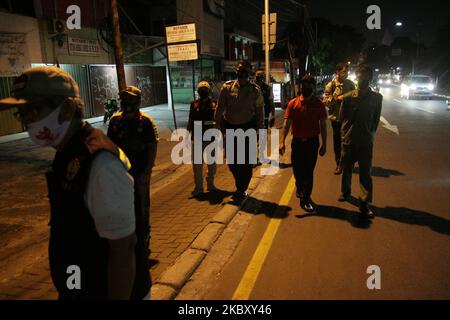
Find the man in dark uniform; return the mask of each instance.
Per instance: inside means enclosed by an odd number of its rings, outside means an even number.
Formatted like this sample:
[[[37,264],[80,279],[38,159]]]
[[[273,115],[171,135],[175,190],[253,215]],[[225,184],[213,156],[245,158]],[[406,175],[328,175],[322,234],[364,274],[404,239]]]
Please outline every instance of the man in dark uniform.
[[[136,250],[145,252],[147,256],[145,259],[148,265],[148,259],[150,244],[150,180],[157,153],[158,135],[155,123],[150,117],[139,110],[141,102],[141,90],[133,86],[129,86],[119,93],[122,112],[115,115],[111,118],[108,130],[108,136],[117,146],[123,150],[130,160],[131,164],[130,174],[133,176],[135,185],[135,203],[137,243]],[[142,287],[149,279],[149,269],[147,264],[147,267],[137,271],[135,287],[134,293],[139,297],[143,291]],[[144,261],[140,265],[145,265]]]
[[[374,139],[379,124],[381,113],[383,96],[376,92],[372,91],[369,85],[373,77],[373,73],[372,68],[366,65],[360,65],[356,73],[358,84],[358,89],[345,94],[342,109],[342,117],[343,167],[343,171],[340,201],[347,201],[351,194],[351,183],[354,164],[357,161],[359,165],[359,176],[361,193],[359,198],[360,200],[360,213],[373,219],[374,215],[368,204],[372,202],[373,194],[373,187],[371,173]]]
[[[195,144],[199,143],[202,147],[197,150],[202,150],[202,155],[205,148],[210,142],[197,141],[195,140],[194,129],[194,123],[199,121],[202,125],[202,139],[204,133],[209,129],[215,128],[215,114],[217,107],[217,101],[210,97],[210,84],[206,81],[201,81],[198,85],[197,90],[199,98],[191,103],[187,129],[191,133],[193,141],[193,150],[196,151]],[[193,197],[197,197],[203,193],[203,155],[200,159],[193,159],[193,164],[195,188],[192,194]],[[207,191],[213,191],[217,190],[214,184],[214,179],[216,171],[216,163],[212,163],[207,165],[208,170],[206,179],[207,183]],[[195,163],[195,160],[200,160],[202,163]]]
[[[264,100],[265,128],[273,127],[275,120],[275,109],[272,90],[270,86],[264,82],[264,70],[258,70],[255,74],[255,82],[260,88],[262,92]]]
[[[216,114],[216,126],[224,132],[226,129],[237,130],[241,129],[245,132],[250,129],[256,130],[260,129],[264,129],[264,100],[260,88],[255,84],[249,81],[249,77],[252,72],[252,65],[247,61],[240,61],[236,66],[237,80],[227,81],[222,87],[218,103],[218,108]],[[255,134],[255,143],[248,141],[252,139],[245,138],[245,147],[243,151],[246,155],[238,155],[238,144],[234,139],[234,159],[227,159],[231,171],[235,179],[236,191],[233,197],[237,203],[242,202],[247,196],[247,190],[252,177],[253,169],[253,165],[256,164],[256,155],[257,143]],[[238,156],[245,157],[244,163],[238,163]],[[255,160],[250,158],[250,148],[255,154]]]
[[[68,73],[56,67],[38,67],[29,69],[14,81],[12,93],[13,97],[1,100],[0,107],[17,107],[18,111],[16,115],[27,130],[32,140],[40,146],[51,146],[57,150],[51,169],[47,174],[48,190],[51,210],[49,250],[50,270],[52,279],[61,299],[130,299],[135,278],[135,248],[136,240],[133,195],[133,180],[127,172],[128,168],[114,153],[102,151],[92,154],[86,145],[88,137],[93,130],[89,124],[83,121],[83,102],[79,95],[78,85]],[[149,284],[145,289],[148,293],[150,289]],[[70,276],[78,280],[71,281]]]
[[[341,154],[342,150],[341,145],[342,144],[341,137],[341,130],[342,122],[341,115],[342,95],[355,89],[355,85],[351,80],[347,79],[348,75],[348,63],[339,63],[336,67],[336,78],[327,84],[324,93],[324,97],[323,101],[325,106],[329,108],[329,118],[331,121],[333,132],[334,151],[335,155],[336,167],[334,174],[338,175],[342,174]]]

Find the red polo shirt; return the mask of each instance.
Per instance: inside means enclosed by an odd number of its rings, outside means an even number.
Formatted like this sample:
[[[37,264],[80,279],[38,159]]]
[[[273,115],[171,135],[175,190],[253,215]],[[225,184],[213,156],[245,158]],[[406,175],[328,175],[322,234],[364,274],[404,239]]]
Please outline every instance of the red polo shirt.
[[[292,120],[292,133],[294,138],[301,139],[307,139],[312,138],[320,134],[320,125],[319,121],[327,119],[327,113],[324,104],[315,96],[305,102],[303,96],[300,96],[290,101],[287,107],[285,115],[285,119],[289,119]]]

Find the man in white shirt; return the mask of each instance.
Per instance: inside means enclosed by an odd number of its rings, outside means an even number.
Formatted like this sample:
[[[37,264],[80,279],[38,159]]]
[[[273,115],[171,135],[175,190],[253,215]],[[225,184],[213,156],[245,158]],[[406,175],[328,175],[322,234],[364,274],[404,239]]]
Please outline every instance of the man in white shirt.
[[[107,151],[90,152],[86,144],[89,136],[94,129],[82,120],[83,102],[79,95],[78,85],[68,73],[56,67],[38,67],[29,69],[14,81],[11,98],[0,100],[0,109],[15,107],[19,110],[16,115],[28,132],[32,140],[41,146],[51,146],[57,150],[51,170],[47,174],[48,187],[51,210],[49,252],[50,268],[52,279],[61,299],[130,299],[136,270],[135,246],[136,242],[134,209],[133,178],[127,173],[129,164],[125,156],[121,158]]]

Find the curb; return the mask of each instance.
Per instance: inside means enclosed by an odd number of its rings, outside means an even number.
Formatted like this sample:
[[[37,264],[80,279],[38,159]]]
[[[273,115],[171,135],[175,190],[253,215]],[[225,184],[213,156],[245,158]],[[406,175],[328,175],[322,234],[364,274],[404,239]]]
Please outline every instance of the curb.
[[[204,259],[222,233],[230,222],[248,201],[244,201],[240,206],[226,204],[210,221],[206,226],[198,235],[187,250],[177,258],[173,265],[168,268],[152,286],[151,291],[151,300],[174,300],[183,287],[189,280],[193,274],[201,264]],[[248,188],[249,195],[253,194],[257,187],[264,177],[259,174],[259,172],[255,172]]]

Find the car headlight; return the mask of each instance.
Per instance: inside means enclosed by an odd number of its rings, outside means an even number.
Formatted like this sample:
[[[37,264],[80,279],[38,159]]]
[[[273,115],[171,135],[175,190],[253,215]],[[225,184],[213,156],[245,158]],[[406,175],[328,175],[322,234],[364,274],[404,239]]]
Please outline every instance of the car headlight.
[[[383,82],[382,78],[381,80],[380,78],[378,81],[379,84],[382,84]]]
[[[410,89],[415,90],[417,89],[417,86],[413,84],[413,85],[410,86]]]
[[[391,84],[391,80],[389,78],[386,82],[387,84]]]
[[[426,87],[431,91],[433,91],[435,87],[433,84],[430,84]]]

